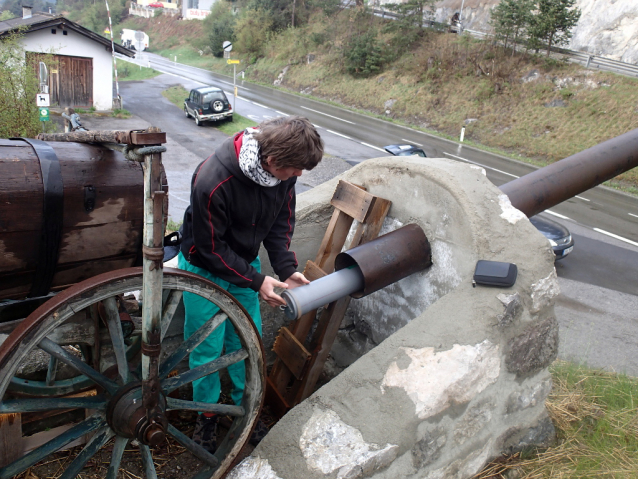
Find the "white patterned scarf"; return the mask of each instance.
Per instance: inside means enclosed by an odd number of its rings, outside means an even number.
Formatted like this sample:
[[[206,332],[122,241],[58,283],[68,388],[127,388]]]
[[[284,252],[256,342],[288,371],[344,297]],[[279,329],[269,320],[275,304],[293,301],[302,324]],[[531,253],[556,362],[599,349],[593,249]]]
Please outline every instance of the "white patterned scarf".
[[[262,168],[260,149],[259,145],[254,135],[258,130],[255,128],[247,128],[244,133],[242,144],[239,155],[239,165],[244,175],[259,185],[267,187],[272,187],[278,185],[281,181]]]

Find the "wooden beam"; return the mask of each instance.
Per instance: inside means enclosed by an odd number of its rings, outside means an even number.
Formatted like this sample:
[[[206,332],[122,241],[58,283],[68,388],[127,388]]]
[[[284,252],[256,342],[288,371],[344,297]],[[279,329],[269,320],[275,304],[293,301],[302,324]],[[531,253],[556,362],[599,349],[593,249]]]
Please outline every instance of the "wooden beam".
[[[23,453],[23,445],[21,425],[21,415],[18,413],[0,414],[0,468],[6,466],[21,457]]]
[[[342,211],[359,222],[365,222],[374,196],[354,184],[340,180],[330,203],[336,208]]]
[[[273,346],[273,350],[284,363],[297,380],[301,378],[310,359],[311,355],[302,344],[286,327],[282,327],[280,330]]]

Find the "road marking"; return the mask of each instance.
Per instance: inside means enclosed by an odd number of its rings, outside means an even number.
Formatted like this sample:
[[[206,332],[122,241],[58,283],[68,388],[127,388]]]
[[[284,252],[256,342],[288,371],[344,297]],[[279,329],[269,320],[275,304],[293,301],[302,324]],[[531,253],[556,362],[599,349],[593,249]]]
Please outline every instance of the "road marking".
[[[457,159],[483,167],[483,168],[491,170],[509,176],[516,178],[520,177],[507,172],[491,167],[482,164],[465,158],[454,155],[450,153],[444,152],[444,154]]]
[[[562,219],[570,220],[572,219],[568,217],[557,213],[548,209],[544,211],[544,212]]]
[[[276,110],[275,109],[276,113],[277,113],[281,115],[286,116],[286,117],[290,115],[287,114],[280,111]]]
[[[247,115],[247,117],[258,123],[262,122],[261,121],[261,118],[255,115]]]
[[[328,117],[342,121],[351,124],[355,124],[355,123],[350,121],[339,118],[338,117],[327,114],[320,111],[315,110],[302,106],[301,107],[301,108],[320,114],[324,115]]]
[[[423,147],[422,146],[424,145],[411,141],[412,140],[403,139],[401,140],[415,145]]]
[[[634,217],[638,218],[638,215],[630,213],[628,213],[629,215]]]
[[[625,242],[638,247],[638,242],[635,242],[618,235],[614,234],[598,228],[593,228],[595,232],[596,231],[614,238]]]
[[[376,146],[363,142],[361,142],[362,145],[378,150],[382,152],[387,153],[384,149],[376,147]]]
[[[577,195],[575,195],[575,198],[581,199],[581,200],[589,202],[592,201],[588,199]]]
[[[267,109],[270,109],[270,107],[265,106],[259,103],[252,101],[250,102],[257,106]]]
[[[340,136],[344,138],[352,140],[350,139],[353,139],[349,137],[340,133],[327,129],[325,130],[336,135]]]

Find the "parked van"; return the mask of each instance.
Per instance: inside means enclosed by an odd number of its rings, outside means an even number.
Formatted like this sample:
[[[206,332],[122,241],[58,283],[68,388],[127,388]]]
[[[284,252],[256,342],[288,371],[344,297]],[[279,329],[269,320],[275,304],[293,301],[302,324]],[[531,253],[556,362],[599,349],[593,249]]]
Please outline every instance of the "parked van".
[[[137,31],[130,29],[122,29],[121,36],[121,42],[124,47],[141,51],[149,47],[149,39],[148,35],[141,31]],[[140,49],[137,48],[138,39],[141,40],[142,44]]]

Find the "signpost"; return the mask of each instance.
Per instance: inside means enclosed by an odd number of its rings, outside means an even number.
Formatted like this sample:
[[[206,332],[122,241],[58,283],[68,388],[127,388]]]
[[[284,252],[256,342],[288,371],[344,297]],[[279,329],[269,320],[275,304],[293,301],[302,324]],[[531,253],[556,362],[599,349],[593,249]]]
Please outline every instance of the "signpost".
[[[229,41],[224,41],[222,45],[224,50],[224,58],[227,58],[227,63],[233,65],[233,85],[234,89],[233,94],[234,92],[233,101],[233,109],[235,112],[236,99],[237,95],[236,78],[236,64],[240,64],[240,60],[230,59],[230,53],[232,50],[232,43]]]
[[[42,128],[43,134],[45,131],[45,126],[44,122],[50,121],[49,112],[50,101],[48,93],[38,93],[36,96],[36,104],[38,108],[39,112],[39,118],[42,123]]]

